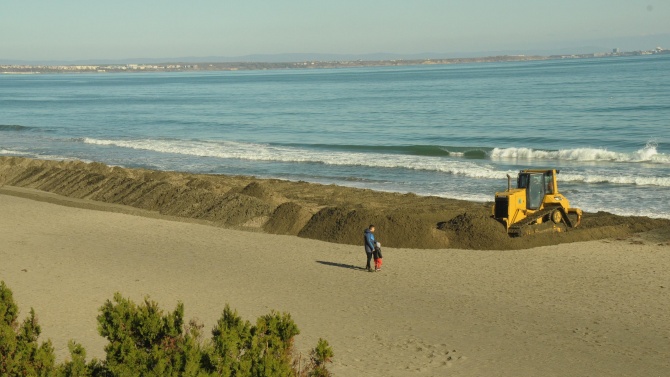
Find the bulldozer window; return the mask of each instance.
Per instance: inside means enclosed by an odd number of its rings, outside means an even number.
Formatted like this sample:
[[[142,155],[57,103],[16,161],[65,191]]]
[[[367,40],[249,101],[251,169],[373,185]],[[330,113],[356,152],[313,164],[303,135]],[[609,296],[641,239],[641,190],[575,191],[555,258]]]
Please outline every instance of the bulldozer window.
[[[546,193],[549,194],[554,194],[554,178],[553,174],[549,173],[547,173],[545,178],[546,182]]]
[[[527,190],[527,201],[529,209],[538,209],[541,205],[543,201],[545,193],[545,180],[544,174],[532,174],[528,176],[529,180]]]
[[[517,187],[520,188],[526,188],[528,187],[529,179],[530,175],[528,174],[521,174],[518,176]]]
[[[548,180],[547,182],[546,189],[546,193],[549,194],[553,194],[553,182],[552,180]],[[550,178],[552,177],[547,177]]]

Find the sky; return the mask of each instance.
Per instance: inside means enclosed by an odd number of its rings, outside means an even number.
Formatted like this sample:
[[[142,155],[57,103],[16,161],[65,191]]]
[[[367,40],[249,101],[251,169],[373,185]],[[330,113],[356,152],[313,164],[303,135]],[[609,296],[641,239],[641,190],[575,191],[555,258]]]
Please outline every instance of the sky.
[[[518,50],[546,50],[592,46],[618,47],[625,50],[650,49],[657,46],[637,44],[668,41],[665,48],[670,48],[670,0],[398,0],[243,0],[133,0],[102,1],[98,0],[0,0],[0,60],[59,60],[242,56],[253,54],[319,53],[342,54],[395,53],[399,54],[472,52]]]

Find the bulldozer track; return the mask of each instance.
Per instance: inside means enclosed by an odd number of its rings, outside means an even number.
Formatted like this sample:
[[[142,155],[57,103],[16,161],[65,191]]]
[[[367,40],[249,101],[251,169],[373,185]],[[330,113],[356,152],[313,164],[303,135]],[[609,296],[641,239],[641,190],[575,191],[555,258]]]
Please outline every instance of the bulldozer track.
[[[514,237],[518,237],[528,234],[524,231],[527,229],[530,229],[532,223],[556,210],[558,208],[548,208],[537,212],[521,221],[514,224],[508,230],[509,235]]]

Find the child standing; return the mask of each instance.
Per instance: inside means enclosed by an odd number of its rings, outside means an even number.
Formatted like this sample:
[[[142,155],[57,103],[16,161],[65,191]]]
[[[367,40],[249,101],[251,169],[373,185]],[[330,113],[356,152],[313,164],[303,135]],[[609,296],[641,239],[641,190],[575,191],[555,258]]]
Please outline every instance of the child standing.
[[[373,253],[375,266],[375,271],[379,271],[381,270],[382,262],[382,256],[381,243],[376,241],[375,246]]]

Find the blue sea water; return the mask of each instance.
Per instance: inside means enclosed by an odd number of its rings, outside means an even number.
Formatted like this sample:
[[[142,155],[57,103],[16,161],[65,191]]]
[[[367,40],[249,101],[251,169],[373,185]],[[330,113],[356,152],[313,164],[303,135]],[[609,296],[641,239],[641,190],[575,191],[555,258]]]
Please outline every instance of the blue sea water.
[[[108,74],[0,75],[0,155],[92,161],[121,166],[217,174],[236,174],[324,183],[479,201],[491,201],[495,192],[506,189],[506,176],[524,168],[559,168],[559,188],[574,205],[589,211],[670,218],[670,55],[449,65],[305,70]]]

